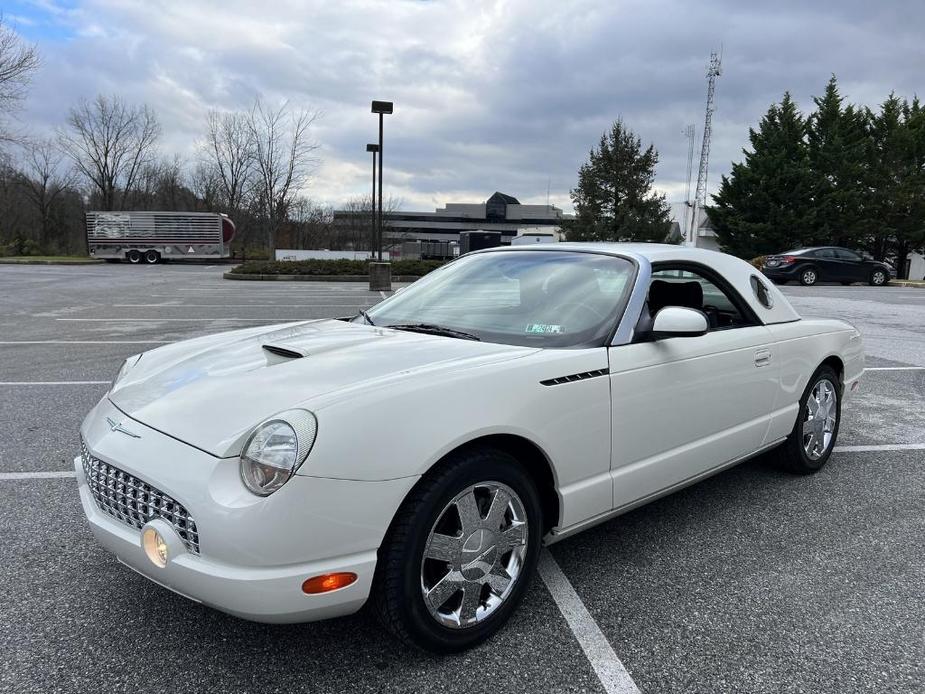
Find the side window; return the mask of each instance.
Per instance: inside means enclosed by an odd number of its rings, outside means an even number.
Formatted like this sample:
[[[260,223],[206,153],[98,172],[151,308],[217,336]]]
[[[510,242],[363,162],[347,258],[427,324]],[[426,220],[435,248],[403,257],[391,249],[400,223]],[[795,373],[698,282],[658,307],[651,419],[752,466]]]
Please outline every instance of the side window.
[[[714,282],[697,272],[687,269],[677,269],[663,268],[653,272],[648,297],[648,308],[653,319],[659,309],[669,306],[680,306],[699,310],[706,314],[710,325],[710,331],[724,330],[754,325],[752,319],[744,314],[735,300]]]
[[[814,257],[824,259],[833,259],[836,257],[834,251],[831,249],[821,249],[814,252],[813,255]]]
[[[833,251],[838,259],[848,261],[857,262],[861,260],[860,256],[850,251],[841,249],[837,249]]]

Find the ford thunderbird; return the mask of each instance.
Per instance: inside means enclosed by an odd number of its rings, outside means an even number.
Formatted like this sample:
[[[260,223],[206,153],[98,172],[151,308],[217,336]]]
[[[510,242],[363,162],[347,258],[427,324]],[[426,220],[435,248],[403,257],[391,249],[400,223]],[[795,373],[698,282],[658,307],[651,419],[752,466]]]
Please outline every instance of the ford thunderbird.
[[[108,392],[81,425],[81,451],[74,461],[82,505],[97,540],[124,564],[177,594],[246,619],[278,623],[311,621],[356,612],[367,602],[388,629],[407,643],[437,652],[459,651],[482,641],[501,628],[523,598],[543,547],[769,450],[795,474],[815,473],[829,461],[838,435],[843,399],[858,387],[864,364],[859,330],[840,320],[801,318],[774,284],[746,262],[715,252],[660,244],[562,244],[484,250],[465,255],[353,317],[254,327],[166,345],[126,359]]]

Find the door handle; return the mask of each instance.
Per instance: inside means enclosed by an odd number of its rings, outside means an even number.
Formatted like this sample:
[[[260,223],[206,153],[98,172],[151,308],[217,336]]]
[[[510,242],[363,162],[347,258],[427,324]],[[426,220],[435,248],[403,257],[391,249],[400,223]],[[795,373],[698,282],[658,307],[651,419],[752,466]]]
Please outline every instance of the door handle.
[[[755,352],[755,359],[754,359],[756,367],[762,367],[770,364],[772,355],[770,349],[760,349]]]

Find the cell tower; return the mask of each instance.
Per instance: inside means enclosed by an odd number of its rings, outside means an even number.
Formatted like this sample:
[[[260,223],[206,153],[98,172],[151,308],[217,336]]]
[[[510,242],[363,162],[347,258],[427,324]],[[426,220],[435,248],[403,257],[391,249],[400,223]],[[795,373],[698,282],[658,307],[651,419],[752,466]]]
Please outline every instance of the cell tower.
[[[689,244],[694,245],[696,238],[697,210],[704,207],[706,203],[706,190],[710,147],[712,131],[712,116],[714,109],[715,78],[721,75],[721,56],[715,52],[711,52],[710,61],[706,74],[708,81],[705,120],[699,169],[690,229]]]

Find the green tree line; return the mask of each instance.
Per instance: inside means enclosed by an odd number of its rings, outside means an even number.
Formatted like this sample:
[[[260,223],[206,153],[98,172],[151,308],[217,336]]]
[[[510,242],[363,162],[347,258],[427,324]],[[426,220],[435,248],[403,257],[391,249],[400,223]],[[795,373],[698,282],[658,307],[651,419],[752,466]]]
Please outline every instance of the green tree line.
[[[904,273],[907,253],[925,248],[925,110],[916,97],[910,101],[890,94],[878,109],[847,104],[833,75],[821,97],[814,97],[814,111],[804,117],[788,93],[768,110],[756,128],[749,129],[750,149],[743,150],[744,161],[733,164],[730,176],[724,176],[708,212],[724,251],[747,258],[813,245],[841,245],[869,252],[875,258],[894,262],[899,273]]]

